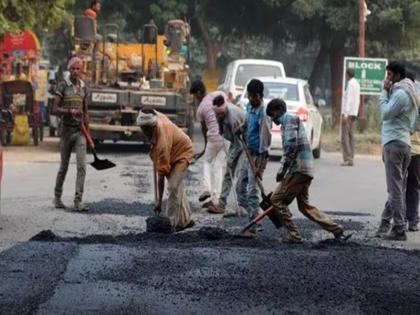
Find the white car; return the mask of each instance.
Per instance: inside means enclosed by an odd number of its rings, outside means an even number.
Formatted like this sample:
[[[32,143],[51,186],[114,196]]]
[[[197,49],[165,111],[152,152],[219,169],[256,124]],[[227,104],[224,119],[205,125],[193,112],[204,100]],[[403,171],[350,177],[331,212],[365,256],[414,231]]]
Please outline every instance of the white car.
[[[282,99],[286,102],[288,112],[299,116],[304,126],[313,151],[314,158],[320,158],[321,152],[321,141],[322,125],[323,121],[322,116],[314,103],[307,81],[301,79],[293,78],[257,77],[264,85],[264,100],[265,104],[276,97]],[[272,144],[270,154],[275,155],[282,152],[282,145],[281,128],[273,123],[272,132]],[[238,103],[244,108],[249,101],[246,90],[245,89],[240,98]]]
[[[228,96],[231,101],[235,101],[243,92],[246,86],[246,83],[253,77],[273,76],[280,77],[285,77],[286,75],[284,67],[282,63],[278,61],[259,59],[239,59],[234,61],[233,61],[227,66],[225,75],[222,80],[221,84],[218,89],[224,91]]]

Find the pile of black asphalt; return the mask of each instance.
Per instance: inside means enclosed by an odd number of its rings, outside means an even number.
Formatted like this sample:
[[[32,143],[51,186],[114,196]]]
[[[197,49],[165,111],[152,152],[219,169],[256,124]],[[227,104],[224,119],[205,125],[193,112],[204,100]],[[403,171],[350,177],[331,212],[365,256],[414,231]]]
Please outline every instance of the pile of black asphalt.
[[[320,314],[420,314],[420,252],[366,245],[360,242],[349,241],[345,242],[329,239],[314,242],[308,241],[301,245],[283,245],[274,237],[262,235],[254,240],[240,239],[236,234],[217,227],[203,227],[199,229],[172,234],[144,233],[121,235],[92,235],[81,238],[62,238],[49,231],[42,232],[29,241],[15,246],[0,254],[0,314],[20,313],[61,314],[111,314],[130,313],[153,314]]]

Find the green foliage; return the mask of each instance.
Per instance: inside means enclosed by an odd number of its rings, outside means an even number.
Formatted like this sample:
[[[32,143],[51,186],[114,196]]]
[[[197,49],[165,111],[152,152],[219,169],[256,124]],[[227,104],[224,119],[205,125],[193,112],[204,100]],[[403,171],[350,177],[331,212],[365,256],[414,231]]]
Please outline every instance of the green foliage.
[[[69,14],[66,10],[66,6],[72,4],[74,0],[2,0],[0,3],[0,34],[28,29],[32,29],[36,27],[39,30],[44,31],[51,30],[60,25],[63,20],[71,18]]]

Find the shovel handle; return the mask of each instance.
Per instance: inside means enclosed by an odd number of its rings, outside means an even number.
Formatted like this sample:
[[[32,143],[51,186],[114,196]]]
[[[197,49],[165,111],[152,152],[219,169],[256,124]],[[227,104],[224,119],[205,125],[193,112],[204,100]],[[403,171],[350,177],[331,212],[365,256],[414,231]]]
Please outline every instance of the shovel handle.
[[[245,143],[245,141],[240,135],[239,139],[248,161],[251,167],[258,186],[259,186],[262,196],[265,197],[265,191],[262,183],[260,179],[257,175],[258,172],[256,167],[254,163],[247,147]]]
[[[90,147],[94,150],[95,148],[95,146],[90,134],[90,133],[87,129],[84,123],[82,122],[80,126],[81,130],[85,137]]]
[[[266,210],[262,213],[260,214],[256,217],[246,226],[245,226],[241,232],[243,233],[253,226],[258,223],[265,217],[271,213],[274,209],[274,207],[272,206]]]

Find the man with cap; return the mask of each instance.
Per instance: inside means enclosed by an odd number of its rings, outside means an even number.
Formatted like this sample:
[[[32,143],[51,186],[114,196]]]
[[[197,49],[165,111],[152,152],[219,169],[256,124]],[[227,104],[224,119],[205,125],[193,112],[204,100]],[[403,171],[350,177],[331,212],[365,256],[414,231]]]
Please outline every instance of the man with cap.
[[[219,123],[220,131],[226,140],[231,143],[227,152],[226,170],[223,180],[221,194],[217,203],[213,202],[209,207],[208,211],[211,213],[222,214],[226,211],[227,199],[232,188],[233,180],[237,166],[243,161],[243,150],[237,131],[246,123],[246,114],[243,109],[230,103],[227,103],[226,98],[222,95],[218,95],[213,101],[213,109],[217,117]],[[238,202],[236,212],[228,213],[227,216],[236,215],[244,215],[246,212],[242,205],[247,192],[243,190],[244,186],[237,180],[236,189],[236,201]]]
[[[167,214],[173,227],[177,232],[193,226],[194,222],[191,218],[191,214],[190,207],[183,180],[187,172],[188,167],[193,157],[193,149],[191,140],[182,130],[173,123],[164,115],[151,109],[144,108],[140,111],[137,118],[137,123],[141,128],[143,133],[149,140],[151,144],[150,156],[153,162],[158,175],[158,199],[154,209],[156,213],[161,213],[162,202],[165,185],[165,176],[168,182],[168,191],[169,195],[167,203]]]
[[[88,129],[89,121],[86,101],[87,95],[87,91],[85,83],[81,80],[80,76],[83,66],[83,60],[78,57],[72,57],[67,65],[70,72],[70,76],[59,83],[55,92],[55,97],[52,112],[53,114],[62,118],[63,127],[60,144],[61,160],[60,167],[56,178],[54,206],[62,209],[66,208],[61,198],[62,197],[63,187],[69,164],[70,157],[73,149],[76,153],[77,170],[76,191],[74,201],[74,211],[84,211],[88,209],[82,202],[86,170],[86,140],[82,132],[80,127],[83,122]]]
[[[220,195],[224,171],[224,162],[225,158],[224,145],[224,141],[223,137],[220,133],[219,127],[213,108],[213,100],[223,92],[217,91],[207,94],[205,85],[201,80],[197,80],[191,83],[190,92],[199,104],[197,111],[197,119],[201,124],[204,141],[204,150],[195,157],[197,159],[204,155],[203,172],[203,178],[204,190],[198,201],[203,202],[209,198],[210,198],[214,201],[218,199]]]

